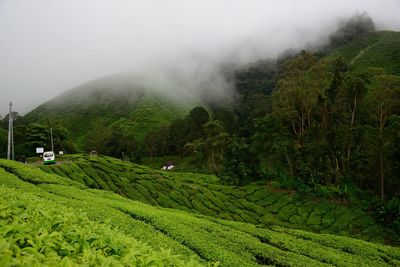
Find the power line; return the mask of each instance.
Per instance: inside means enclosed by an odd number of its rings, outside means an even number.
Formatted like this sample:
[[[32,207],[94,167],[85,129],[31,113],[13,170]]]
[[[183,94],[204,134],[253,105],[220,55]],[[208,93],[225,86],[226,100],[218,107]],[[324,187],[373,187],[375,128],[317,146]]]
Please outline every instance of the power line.
[[[53,135],[53,129],[51,126],[50,130],[51,138],[51,150],[52,148],[51,152],[52,150],[54,154],[54,150]]]
[[[13,105],[12,102],[10,102],[9,107],[9,114],[8,118],[9,122],[8,129],[8,140],[7,159],[9,160],[14,160],[14,145],[13,126],[13,122],[12,105]]]

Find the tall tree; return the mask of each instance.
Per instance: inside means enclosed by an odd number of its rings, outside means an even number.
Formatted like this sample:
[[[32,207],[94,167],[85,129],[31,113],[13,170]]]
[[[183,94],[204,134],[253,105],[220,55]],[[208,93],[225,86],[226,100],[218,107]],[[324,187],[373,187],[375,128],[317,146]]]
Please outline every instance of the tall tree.
[[[222,170],[223,164],[223,158],[224,152],[228,145],[230,141],[229,135],[226,132],[221,122],[213,120],[209,122],[204,125],[205,132],[205,136],[203,138],[195,140],[191,142],[186,144],[186,149],[193,153],[196,152],[201,155],[201,157],[205,163],[208,170],[213,173],[218,173]]]
[[[333,111],[340,120],[341,125],[338,125],[338,128],[342,129],[342,135],[338,137],[343,140],[343,152],[346,168],[348,172],[350,169],[351,157],[351,153],[352,149],[355,145],[355,132],[356,116],[360,109],[363,100],[367,91],[368,79],[364,74],[358,74],[349,73],[344,77],[342,85],[338,94],[338,100]]]
[[[201,128],[204,124],[208,122],[209,118],[209,114],[207,110],[203,107],[201,106],[197,106],[190,111],[189,115],[193,120],[195,124],[198,128]]]
[[[0,157],[6,157],[7,149],[7,141],[8,143],[7,135],[7,131],[4,129],[0,127]]]
[[[290,124],[294,135],[297,137],[299,145],[302,146],[306,131],[313,126],[312,118],[313,112],[317,106],[318,101],[329,81],[327,75],[328,74],[324,68],[325,66],[316,64],[316,58],[303,50],[300,55],[287,63],[282,74],[283,78],[278,83],[278,89],[273,95],[273,115]]]
[[[26,135],[27,143],[29,144],[30,150],[34,151],[35,147],[45,147],[43,148],[48,149],[50,148],[49,144],[49,140],[48,129],[44,126],[40,124],[36,124],[33,123],[29,124],[26,130],[27,131]]]
[[[170,134],[171,145],[170,150],[174,153],[183,154],[185,150],[184,146],[188,143],[194,140],[201,139],[204,135],[204,130],[203,125],[207,123],[209,119],[209,114],[207,110],[203,107],[197,106],[190,111],[189,115],[184,118],[179,118],[172,122],[169,130]]]
[[[385,194],[384,190],[385,182],[385,150],[388,146],[385,134],[388,119],[394,114],[400,103],[400,78],[392,75],[379,75],[374,78],[367,94],[367,100],[371,118],[371,122],[377,133],[377,147],[379,171],[380,189],[380,196],[383,201]]]
[[[350,138],[351,139],[354,126],[356,113],[358,107],[358,103],[362,98],[364,95],[366,91],[365,81],[362,78],[350,76],[348,80],[347,81],[348,94],[348,99],[352,99],[352,103],[349,107],[351,114],[350,124],[349,126]],[[347,150],[347,159],[348,163],[350,161],[351,153],[351,148],[352,144],[351,140],[350,141]]]
[[[144,144],[145,153],[151,157],[158,156],[166,156],[168,152],[170,142],[169,127],[162,127],[162,128],[152,131],[148,132],[145,137],[143,142]]]

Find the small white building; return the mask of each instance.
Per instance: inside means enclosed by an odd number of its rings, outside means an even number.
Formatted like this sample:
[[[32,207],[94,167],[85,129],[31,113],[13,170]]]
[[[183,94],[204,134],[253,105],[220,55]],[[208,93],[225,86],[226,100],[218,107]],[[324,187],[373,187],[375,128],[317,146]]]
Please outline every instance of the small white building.
[[[163,167],[162,166],[162,170],[170,170],[174,168],[175,166],[171,163],[165,163]]]

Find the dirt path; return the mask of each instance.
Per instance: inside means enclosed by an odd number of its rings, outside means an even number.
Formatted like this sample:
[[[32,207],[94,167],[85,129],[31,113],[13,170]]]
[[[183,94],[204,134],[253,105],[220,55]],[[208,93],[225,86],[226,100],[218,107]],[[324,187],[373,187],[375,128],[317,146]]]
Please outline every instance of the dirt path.
[[[33,166],[39,166],[44,164],[42,160],[38,160],[38,161],[27,163],[28,165]],[[60,165],[66,162],[64,161],[66,160],[62,160],[60,161],[56,161],[56,164],[54,165]]]

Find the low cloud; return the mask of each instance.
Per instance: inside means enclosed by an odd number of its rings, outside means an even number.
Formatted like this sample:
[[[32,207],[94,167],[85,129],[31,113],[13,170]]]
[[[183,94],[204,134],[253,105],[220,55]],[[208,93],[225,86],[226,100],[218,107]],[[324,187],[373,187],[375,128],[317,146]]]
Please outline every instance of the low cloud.
[[[24,113],[66,90],[88,81],[107,75],[119,73],[134,73],[150,79],[164,81],[166,91],[180,88],[194,93],[203,88],[224,92],[229,91],[232,86],[221,78],[219,66],[227,61],[239,65],[261,58],[274,57],[287,48],[299,48],[327,40],[328,34],[335,30],[338,21],[359,12],[366,11],[374,20],[378,29],[400,30],[400,0],[369,1],[361,0],[329,0],[325,1],[311,0],[298,1],[294,0],[272,1],[207,0],[201,1],[173,0],[166,1],[90,0],[0,0],[0,114],[5,115],[10,100],[14,101],[17,112]]]

